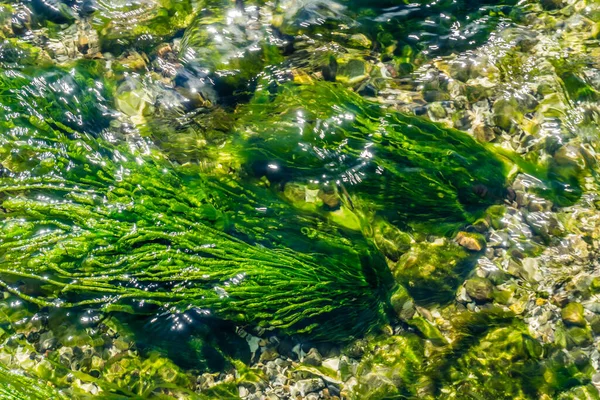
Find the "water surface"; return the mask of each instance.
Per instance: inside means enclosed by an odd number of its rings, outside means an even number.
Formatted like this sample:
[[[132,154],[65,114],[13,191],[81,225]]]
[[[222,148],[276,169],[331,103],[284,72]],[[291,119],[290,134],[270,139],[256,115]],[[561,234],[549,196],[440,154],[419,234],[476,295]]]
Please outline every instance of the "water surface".
[[[598,398],[600,328],[597,189],[598,103],[600,95],[598,31],[600,11],[595,1],[361,1],[278,0],[10,1],[0,4],[0,347],[0,391],[2,398],[101,398],[388,399],[392,398],[563,399]]]

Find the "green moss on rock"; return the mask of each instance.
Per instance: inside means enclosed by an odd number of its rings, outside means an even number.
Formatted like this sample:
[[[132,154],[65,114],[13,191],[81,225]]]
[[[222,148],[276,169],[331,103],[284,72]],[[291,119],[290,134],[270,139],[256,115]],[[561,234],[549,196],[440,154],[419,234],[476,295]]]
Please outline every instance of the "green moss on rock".
[[[454,297],[456,290],[475,263],[475,258],[460,246],[450,242],[438,243],[416,245],[408,252],[402,256],[393,268],[393,274],[398,282],[404,285],[416,302],[422,304],[443,303],[448,301]]]

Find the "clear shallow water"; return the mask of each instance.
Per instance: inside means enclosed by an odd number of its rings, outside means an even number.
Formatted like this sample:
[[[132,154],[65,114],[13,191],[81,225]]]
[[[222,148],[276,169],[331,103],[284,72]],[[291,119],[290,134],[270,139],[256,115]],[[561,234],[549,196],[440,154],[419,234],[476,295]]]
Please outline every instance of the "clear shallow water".
[[[186,2],[12,2],[0,4],[0,284],[4,290],[0,320],[2,395],[6,398],[162,397],[167,398],[598,398],[598,303],[596,173],[598,74],[596,58],[598,7],[594,2],[417,2],[223,1]]]

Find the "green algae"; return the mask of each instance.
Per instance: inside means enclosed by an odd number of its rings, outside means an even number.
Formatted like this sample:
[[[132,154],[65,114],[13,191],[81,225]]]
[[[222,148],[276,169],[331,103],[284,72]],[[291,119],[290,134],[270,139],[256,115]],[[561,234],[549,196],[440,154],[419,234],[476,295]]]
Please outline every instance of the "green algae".
[[[461,247],[453,243],[432,243],[413,247],[403,255],[392,269],[395,279],[404,285],[414,299],[421,304],[444,303],[454,298],[456,290],[476,262],[476,258]]]
[[[453,311],[452,330],[438,328],[431,322],[421,317],[410,320],[409,325],[417,330],[418,334],[404,332],[390,337],[381,336],[369,338],[366,354],[359,365],[356,376],[358,381],[353,398],[385,399],[392,398],[490,398],[513,399],[548,398],[571,398],[578,393],[597,398],[597,391],[589,386],[594,371],[589,359],[576,351],[566,353],[559,347],[542,345],[530,335],[527,328],[511,313],[495,308],[489,308],[476,313]],[[447,341],[444,335],[451,334],[452,341]]]
[[[224,30],[222,10],[210,10],[208,19],[192,21],[194,11],[182,2],[182,12],[161,11],[151,22],[166,25],[156,30],[151,25],[110,37],[111,19],[101,20],[104,49],[145,48],[182,33],[185,47],[199,52],[186,66],[199,77],[205,68],[220,75],[219,94],[195,110],[184,130],[166,126],[178,113],[156,118],[154,107],[135,102],[139,87],[117,86],[125,74],[105,76],[104,61],[84,61],[62,68],[31,68],[37,49],[24,46],[2,58],[3,66],[22,75],[3,75],[0,84],[0,103],[14,113],[0,124],[0,195],[2,279],[11,293],[40,306],[75,310],[94,306],[130,322],[152,316],[203,314],[200,320],[269,330],[340,342],[364,335],[389,320],[387,297],[406,331],[371,341],[359,367],[353,398],[598,398],[597,390],[589,383],[594,369],[576,350],[592,345],[594,325],[557,327],[554,345],[541,346],[517,317],[488,311],[499,295],[484,278],[470,278],[465,289],[475,294],[474,311],[455,311],[455,326],[447,328],[417,308],[450,303],[480,254],[473,254],[447,241],[415,245],[408,231],[420,241],[429,233],[448,235],[472,223],[477,228],[500,227],[511,165],[542,179],[540,193],[559,206],[574,204],[581,196],[586,166],[559,153],[544,167],[537,159],[522,161],[516,155],[476,142],[464,134],[366,102],[347,89],[353,76],[370,73],[351,57],[316,56],[323,77],[343,84],[317,82],[313,85],[263,85],[248,105],[240,104],[234,117],[229,107],[251,98],[256,78],[267,65],[282,62],[281,47],[268,43],[236,60],[229,54],[255,44],[244,40],[225,50],[202,30],[213,24]],[[190,390],[191,378],[179,372],[166,349],[168,339],[151,338],[161,353],[146,353],[147,359],[115,363],[115,370],[100,379],[78,376],[120,397],[151,396],[202,398],[237,398],[240,380],[218,385],[197,396]],[[421,53],[396,41],[414,28],[399,26],[400,34],[386,35],[399,20],[387,21],[375,39],[353,35],[324,36],[348,47],[366,49],[386,44],[384,60],[391,56],[400,71],[409,71]],[[596,89],[577,71],[561,75],[570,97],[581,102],[594,101]],[[192,338],[190,348],[171,347],[201,359],[214,331]],[[141,139],[110,110],[121,99],[126,120],[141,116],[138,127],[147,138]],[[35,372],[46,381],[57,381],[42,362]],[[400,287],[395,287],[377,248],[385,256]],[[501,18],[510,10],[490,7],[492,20]],[[136,42],[139,35],[155,35],[158,39]],[[526,118],[515,104],[510,113]],[[513,124],[496,121],[512,132]],[[426,39],[415,48],[422,51],[428,43]],[[559,231],[542,238],[563,237]],[[239,183],[251,175],[252,185]],[[59,396],[51,388],[45,398]],[[161,3],[161,8],[172,10],[171,3]],[[19,380],[7,374],[10,385]],[[87,341],[79,338],[65,346]],[[43,85],[30,84],[31,76]],[[185,78],[173,83],[185,86]]]
[[[250,384],[262,378],[260,372],[245,366],[240,361],[230,360],[239,372],[234,381],[217,385],[199,394],[193,391],[197,378],[188,370],[183,369],[157,349],[142,350],[136,346],[137,336],[130,328],[129,322],[121,323],[115,318],[105,318],[101,324],[81,325],[69,323],[69,314],[78,311],[53,309],[49,313],[30,311],[34,308],[25,303],[15,308],[15,296],[0,300],[0,314],[3,328],[0,332],[0,341],[3,347],[2,360],[0,364],[0,391],[4,398],[25,399],[33,398],[86,399],[95,396],[108,399],[181,397],[204,400],[217,397],[226,398],[236,398],[234,389],[240,384]],[[47,342],[54,342],[53,346],[48,348]],[[80,314],[90,316],[89,310]],[[14,397],[9,397],[8,389]]]
[[[424,353],[423,346],[418,337],[414,335],[405,335],[386,338],[374,339],[367,349],[367,355],[359,365],[357,370],[358,384],[353,394],[355,399],[367,399],[371,400],[389,398],[416,398],[419,372],[424,361]]]
[[[502,398],[538,398],[542,396],[556,396],[569,388],[588,384],[593,372],[588,359],[578,364],[575,360],[575,355],[565,354],[560,348],[542,345],[529,334],[527,327],[507,313],[493,309],[473,315],[459,314],[453,323],[458,332],[462,332],[451,346],[452,349],[448,356],[440,358],[441,364],[433,363],[433,368],[442,371],[441,382],[437,390],[445,396],[463,397]]]
[[[52,92],[48,91],[39,107],[12,105],[14,117],[11,123],[4,122],[2,138],[2,163],[5,169],[1,187],[3,240],[0,252],[4,279],[1,283],[7,290],[39,305],[52,307],[99,306],[106,310],[151,314],[160,306],[210,315],[235,323],[283,330],[289,333],[311,332],[315,338],[340,339],[371,329],[384,314],[384,304],[379,297],[386,265],[369,251],[369,247],[321,234],[315,248],[310,220],[294,216],[291,208],[277,199],[248,190],[233,181],[209,182],[197,175],[180,174],[143,141],[126,144],[111,143],[108,138],[80,134],[54,118]],[[11,80],[6,74],[2,76],[5,93],[24,84],[23,79]],[[17,279],[25,279],[33,290],[24,292],[13,286]],[[298,221],[278,232],[279,221]],[[21,121],[19,131],[9,129],[16,120]],[[84,84],[74,79],[72,91]],[[20,101],[38,99],[34,94]],[[312,253],[299,253],[310,248]]]
[[[36,379],[26,375],[18,371],[13,371],[9,370],[0,363],[0,395],[3,399],[12,400],[34,400],[57,399],[67,399],[70,398],[55,389],[51,386],[49,386],[47,381],[40,379]]]
[[[503,159],[461,132],[445,129],[410,116],[387,111],[336,85],[321,82],[314,85],[282,85],[273,96],[268,90],[258,91],[250,105],[244,108],[238,126],[240,136],[246,139],[240,150],[255,175],[265,175],[272,182],[283,181],[329,183],[342,186],[351,197],[353,203],[372,207],[376,213],[399,227],[413,227],[441,231],[473,221],[482,215],[486,208],[502,199],[505,192],[507,168]]]
[[[161,42],[170,38],[178,31],[187,27],[195,17],[203,3],[202,1],[183,1],[161,0],[144,2],[106,1],[100,2],[92,16],[92,24],[99,34],[102,47],[104,51],[121,52],[129,48],[148,49]]]

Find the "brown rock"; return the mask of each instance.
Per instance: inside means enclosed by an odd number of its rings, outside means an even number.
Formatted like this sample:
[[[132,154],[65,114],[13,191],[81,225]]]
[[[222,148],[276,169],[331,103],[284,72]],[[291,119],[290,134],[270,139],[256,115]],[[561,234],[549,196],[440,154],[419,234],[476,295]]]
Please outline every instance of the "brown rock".
[[[485,246],[485,241],[482,235],[474,233],[459,232],[456,237],[456,242],[461,246],[471,251],[481,251]]]

